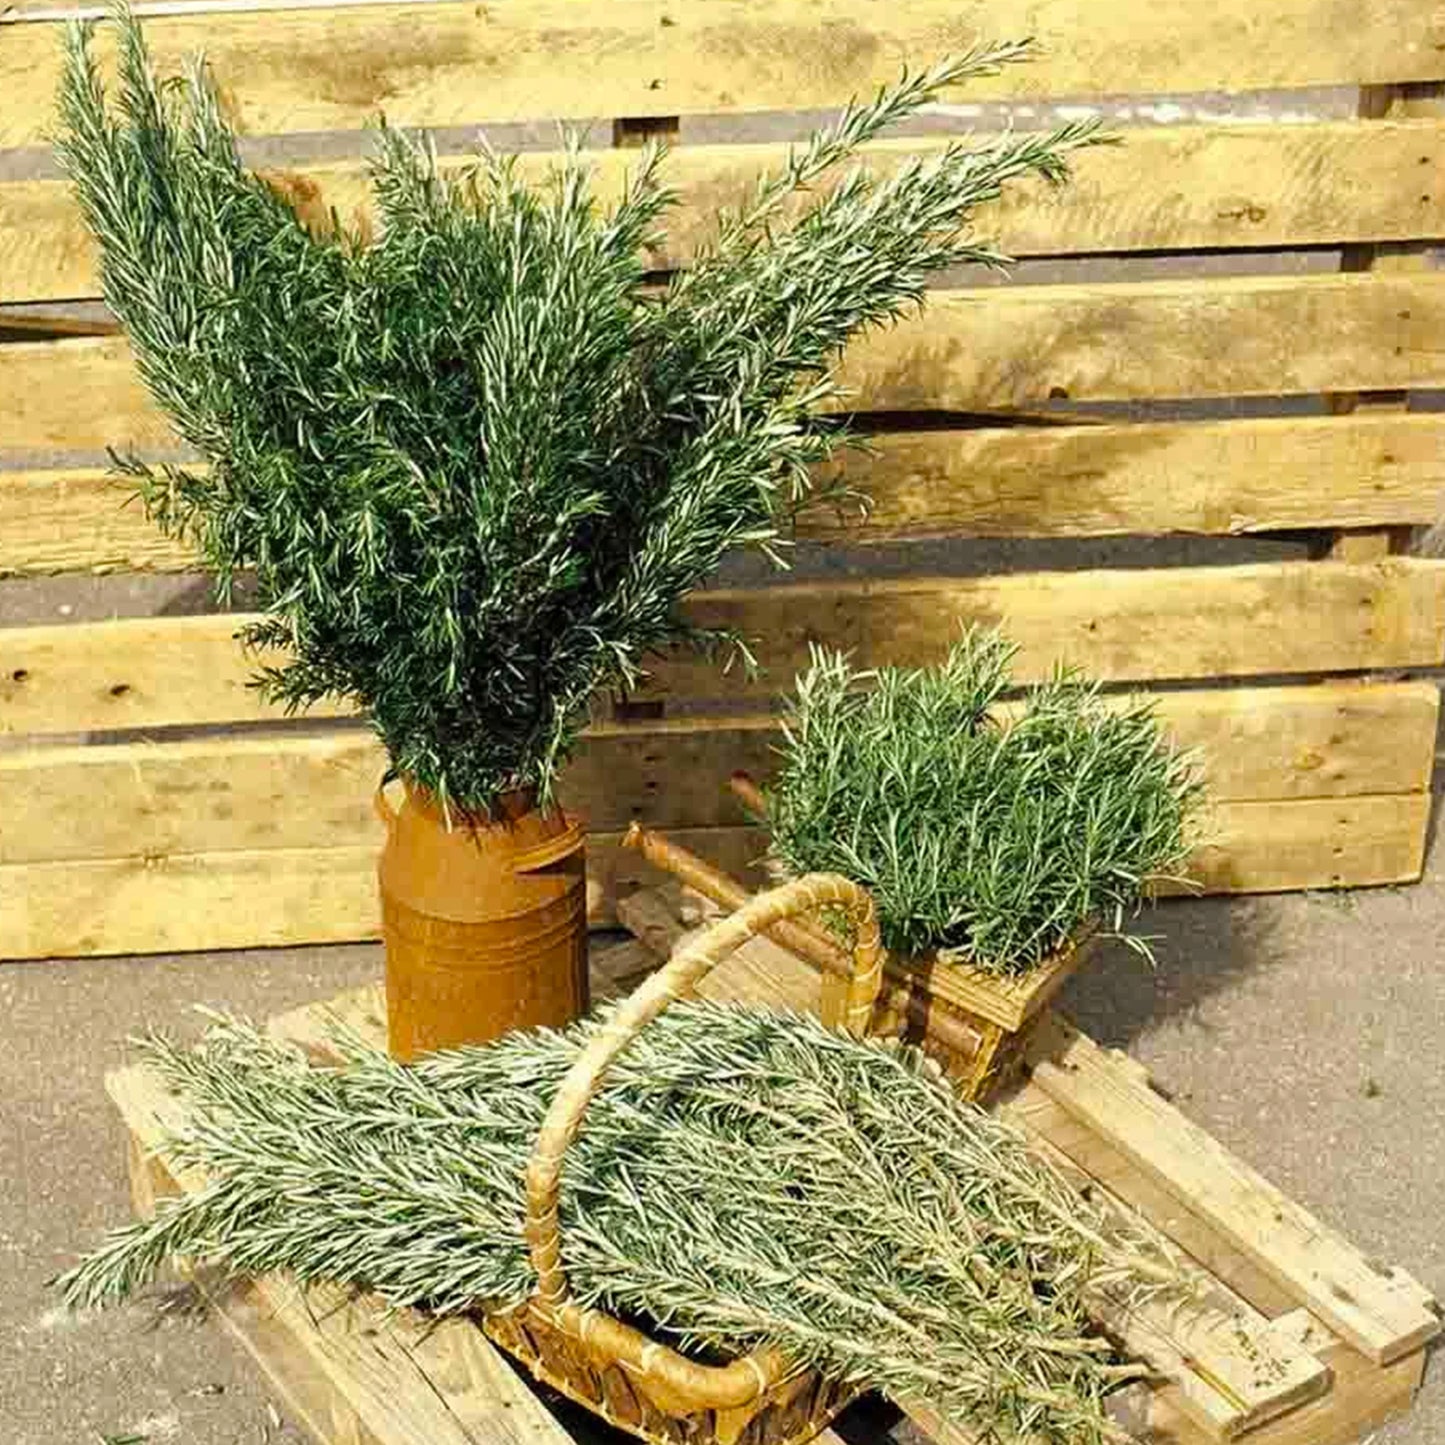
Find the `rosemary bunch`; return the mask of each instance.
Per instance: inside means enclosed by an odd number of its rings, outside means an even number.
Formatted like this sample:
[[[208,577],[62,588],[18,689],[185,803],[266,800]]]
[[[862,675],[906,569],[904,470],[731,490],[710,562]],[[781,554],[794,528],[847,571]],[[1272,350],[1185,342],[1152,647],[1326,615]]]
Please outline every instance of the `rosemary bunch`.
[[[447,175],[425,142],[382,127],[372,173],[378,234],[308,228],[277,191],[243,167],[208,73],[198,60],[180,82],[157,83],[136,20],[118,10],[120,92],[109,106],[85,24],[69,28],[58,150],[100,249],[105,296],[126,330],[145,384],[210,470],[123,463],[158,524],[197,543],[225,598],[238,571],[253,572],[265,617],[246,636],[290,655],[261,676],[271,695],[292,708],[340,694],[370,713],[397,769],[464,811],[487,811],[501,790],[535,786],[546,799],[598,689],[633,685],[647,652],[682,641],[727,642],[688,627],[678,603],[736,545],[772,546],[840,433],[813,420],[834,389],[827,370],[851,336],[921,303],[928,277],[947,266],[1003,259],[967,231],[970,213],[1016,177],[1064,178],[1066,153],[1093,138],[1089,123],[970,148],[956,142],[881,176],[845,166],[860,146],[952,84],[1027,56],[1028,44],[991,45],[903,78],[801,145],[738,213],[725,215],[694,265],[658,292],[645,273],[644,247],[675,198],[662,182],[660,149],[643,151],[616,205],[600,207],[576,142],[540,189],[525,186],[512,161],[489,154]]]
[[[1151,1235],[1127,1233],[1069,1187],[1007,1127],[961,1101],[917,1050],[833,1034],[811,1019],[701,1002],[676,1004],[626,1050],[591,1105],[563,1168],[563,1267],[582,1302],[649,1319],[686,1343],[742,1351],[768,1344],[835,1377],[921,1400],[997,1439],[1082,1445],[1122,1438],[1101,1411],[1104,1392],[1139,1369],[1118,1363],[1085,1321],[1085,1292],[1110,1291],[1122,1298],[1179,1286],[1170,1247]],[[561,1032],[531,1031],[402,1066],[352,1043],[345,1068],[316,1070],[296,1050],[226,1021],[193,1053],[151,1039],[145,1054],[186,1102],[187,1121],[174,1149],[210,1176],[201,1192],[163,1203],[152,1221],[123,1229],[61,1280],[69,1301],[86,1306],[125,1296],[177,1252],[242,1274],[288,1269],[300,1280],[332,1279],[375,1290],[390,1302],[446,1312],[523,1302],[535,1283],[523,1240],[525,1167],[547,1105],[597,1020]]]
[[[785,723],[781,762],[768,794],[772,861],[784,875],[837,870],[870,889],[877,904],[885,945],[897,954],[938,953],[997,974],[1023,974],[1066,943],[1087,923],[1101,922],[1147,955],[1147,940],[1123,933],[1125,914],[1136,911],[1148,883],[1177,873],[1189,853],[1191,815],[1201,793],[1191,759],[1168,748],[1148,700],[1106,703],[1097,688],[1064,671],[1027,692],[1019,717],[1002,726],[994,710],[1008,689],[1014,649],[997,631],[970,630],[937,668],[859,671],[841,654],[815,650],[810,670],[799,678]]]

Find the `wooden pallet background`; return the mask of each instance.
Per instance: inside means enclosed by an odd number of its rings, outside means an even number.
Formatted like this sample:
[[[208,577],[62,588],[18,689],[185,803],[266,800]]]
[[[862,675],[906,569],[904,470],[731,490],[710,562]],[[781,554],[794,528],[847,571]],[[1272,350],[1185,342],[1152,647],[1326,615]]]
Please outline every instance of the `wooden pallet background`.
[[[979,38],[1038,33],[1047,57],[977,85],[915,138],[875,146],[878,165],[965,123],[1041,125],[1064,104],[1101,107],[1122,125],[1126,144],[1085,154],[1072,189],[1017,191],[982,224],[1024,263],[1007,288],[956,276],[921,317],[864,343],[845,362],[879,455],[846,463],[876,504],[866,524],[811,514],[797,580],[729,576],[690,603],[693,614],[758,635],[768,676],[753,687],[680,657],[590,735],[563,793],[592,823],[595,917],[636,877],[615,840],[632,816],[668,828],[733,870],[758,851],[721,784],[735,765],[766,774],[773,726],[765,709],[816,638],[851,646],[865,662],[935,658],[965,619],[1001,621],[1022,644],[1022,674],[1037,677],[1060,655],[1114,682],[1154,689],[1179,740],[1201,748],[1215,801],[1197,873],[1211,891],[1392,883],[1420,873],[1438,712],[1435,684],[1409,676],[1445,660],[1445,563],[1400,553],[1410,528],[1436,518],[1445,492],[1445,276],[1432,267],[1430,243],[1445,234],[1445,19],[1434,0],[1236,0],[996,1],[918,0],[886,9],[858,0],[596,0],[237,6],[178,0],[152,8],[149,35],[164,64],[204,47],[256,155],[307,202],[364,208],[360,127],[380,109],[406,126],[498,125],[502,141],[555,147],[547,118],[604,117],[591,131],[604,190],[615,185],[639,134],[676,133],[672,171],[685,199],[659,266],[685,265],[711,207],[734,196],[805,119],[918,63]],[[0,958],[337,941],[376,931],[370,795],[381,754],[352,718],[280,724],[247,690],[232,617],[205,615],[191,592],[142,577],[194,570],[105,476],[106,446],[173,454],[176,442],[139,387],[126,347],[95,307],[95,259],[64,186],[45,161],[62,9],[26,0],[0,17],[0,570],[0,799]],[[52,573],[71,578],[81,599],[67,622],[56,615]],[[1011,546],[1010,561],[979,574],[979,539]]]
[[[1198,1445],[1240,1438],[1254,1445],[1344,1445],[1407,1406],[1422,1375],[1425,1343],[1440,1330],[1435,1302],[1405,1271],[1374,1263],[1237,1159],[1152,1090],[1142,1066],[1051,1019],[1031,1052],[1032,1077],[999,1106],[1058,1166],[1115,1210],[1140,1212],[1189,1254],[1199,1293],[1190,1306],[1152,1302],[1127,1311],[1101,1298],[1090,1305],[1099,1324],[1158,1372],[1158,1379],[1113,1398],[1114,1416],[1144,1445]],[[387,1318],[376,1301],[323,1287],[303,1293],[275,1275],[230,1288],[202,1276],[197,1282],[221,1325],[255,1361],[292,1414],[323,1445],[572,1445],[573,1437],[514,1373],[474,1321],[455,1319],[431,1329],[409,1311]],[[106,1085],[131,1135],[131,1178],[137,1207],[147,1214],[159,1195],[200,1187],[199,1176],[166,1162],[163,1135],[184,1116],[153,1074],[133,1066],[110,1076]],[[620,904],[636,937],[593,950],[594,991],[603,997],[626,991],[686,934],[673,893],[643,889]],[[817,977],[796,959],[759,938],[724,963],[701,986],[712,997],[805,1008],[817,1005]],[[324,1056],[337,1024],[378,1043],[385,1037],[380,990],[371,987],[273,1019],[272,1031]],[[977,1445],[975,1438],[912,1402],[899,1402],[935,1445]],[[822,1445],[881,1433],[825,1430]],[[623,1440],[589,1422],[582,1441]]]

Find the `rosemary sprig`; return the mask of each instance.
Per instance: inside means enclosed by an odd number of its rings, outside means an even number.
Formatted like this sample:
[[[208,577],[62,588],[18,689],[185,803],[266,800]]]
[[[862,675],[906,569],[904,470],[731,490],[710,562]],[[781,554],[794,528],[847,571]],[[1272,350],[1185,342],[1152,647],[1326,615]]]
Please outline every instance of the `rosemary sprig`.
[[[996,631],[974,629],[935,668],[858,670],[841,654],[815,650],[811,669],[799,678],[785,723],[780,765],[768,795],[772,859],[781,873],[837,870],[868,887],[876,898],[885,944],[900,955],[937,951],[999,975],[1024,973],[1067,942],[1087,922],[1098,922],[1147,955],[1148,940],[1124,933],[1125,916],[1137,910],[1147,885],[1181,870],[1192,843],[1191,818],[1201,793],[1192,758],[1171,750],[1146,699],[1107,706],[1098,688],[1063,670],[1026,693],[1021,717],[1001,727],[993,711],[1009,687],[1014,648]]]
[[[582,1301],[648,1319],[686,1344],[742,1351],[768,1343],[832,1376],[920,1400],[1000,1441],[1090,1445],[1117,1438],[1102,1409],[1103,1394],[1138,1368],[1119,1364],[1086,1319],[1084,1293],[1105,1288],[1121,1299],[1182,1287],[1171,1247],[1086,1202],[1008,1127],[962,1101],[917,1050],[830,1033],[812,1019],[699,1002],[676,1004],[627,1049],[590,1108],[563,1170],[562,1259]],[[69,1301],[89,1305],[125,1296],[176,1252],[241,1273],[289,1270],[300,1280],[334,1279],[377,1291],[390,1302],[444,1312],[521,1303],[535,1283],[523,1240],[524,1170],[546,1106],[596,1021],[436,1056],[408,1068],[353,1043],[345,1067],[313,1070],[299,1052],[226,1020],[192,1053],[152,1038],[145,1054],[186,1102],[188,1121],[173,1150],[209,1175],[202,1191],[163,1205],[153,1220],[120,1231],[61,1280]]]
[[[649,283],[643,249],[673,202],[656,148],[641,154],[616,206],[600,207],[575,142],[543,186],[529,189],[508,159],[485,153],[459,174],[442,175],[428,143],[382,126],[372,176],[379,230],[374,241],[340,223],[309,228],[274,188],[244,168],[204,64],[163,87],[152,72],[138,23],[118,9],[120,93],[109,105],[86,24],[69,28],[58,152],[99,246],[105,297],[127,331],[143,380],[184,439],[210,460],[209,471],[123,461],[155,521],[198,545],[225,598],[239,572],[253,573],[264,618],[246,637],[287,657],[261,674],[270,695],[291,708],[340,694],[369,712],[397,768],[465,811],[486,811],[501,790],[532,785],[548,796],[598,690],[635,684],[648,652],[699,638],[678,603],[736,545],[772,548],[841,432],[813,419],[838,352],[860,329],[891,321],[922,299],[927,278],[949,265],[1000,258],[967,230],[973,210],[1020,176],[1062,180],[1067,153],[1095,138],[1091,125],[943,150],[882,176],[848,166],[860,146],[949,86],[1027,55],[1027,44],[989,46],[903,77],[805,144],[661,295]]]

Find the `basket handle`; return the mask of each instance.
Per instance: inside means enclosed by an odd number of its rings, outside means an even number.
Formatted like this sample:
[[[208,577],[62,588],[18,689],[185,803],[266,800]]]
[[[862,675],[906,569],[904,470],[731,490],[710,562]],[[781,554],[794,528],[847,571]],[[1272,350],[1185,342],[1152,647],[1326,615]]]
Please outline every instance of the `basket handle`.
[[[558,1200],[563,1157],[579,1132],[585,1112],[615,1057],[677,998],[688,996],[719,961],[779,920],[830,905],[844,907],[855,925],[854,975],[844,1024],[855,1033],[866,1032],[882,979],[882,951],[872,895],[853,882],[837,874],[811,874],[759,895],[679,950],[663,968],[644,981],[609,1017],[571,1066],[545,1116],[528,1166],[526,1238],[537,1279],[537,1304],[548,1310],[567,1304],[571,1292],[561,1261]]]

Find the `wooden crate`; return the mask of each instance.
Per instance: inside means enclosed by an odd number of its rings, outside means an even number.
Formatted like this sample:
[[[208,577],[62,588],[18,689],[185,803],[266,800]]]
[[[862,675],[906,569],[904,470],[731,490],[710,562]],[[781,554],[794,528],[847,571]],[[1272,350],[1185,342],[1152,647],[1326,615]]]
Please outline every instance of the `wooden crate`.
[[[1288,1199],[1158,1096],[1141,1066],[1055,1021],[1033,1042],[1030,1078],[997,1106],[1066,1171],[1117,1210],[1138,1210],[1185,1249],[1202,1279],[1199,1306],[1145,1306],[1128,1314],[1099,1305],[1098,1323],[1159,1372],[1157,1382],[1120,1393],[1110,1408],[1143,1445],[1197,1445],[1241,1437],[1256,1445],[1344,1445],[1407,1406],[1422,1376],[1425,1344],[1440,1327],[1433,1299],[1403,1271],[1375,1264]],[[322,1445],[569,1445],[570,1432],[508,1365],[476,1322],[459,1318],[431,1327],[409,1311],[387,1317],[375,1301],[324,1288],[301,1292],[284,1278],[270,1277],[228,1289],[203,1276],[196,1280],[222,1327],[253,1357],[294,1418]],[[145,1212],[160,1194],[199,1187],[199,1178],[167,1164],[159,1140],[179,1107],[146,1069],[131,1066],[109,1077],[108,1088],[129,1130],[136,1206]],[[703,987],[712,996],[794,1007],[808,1007],[817,982],[804,966],[779,969],[758,957],[756,940],[719,968]],[[380,989],[365,989],[279,1017],[271,1027],[300,1044],[325,1052],[330,1029],[338,1021],[379,1043],[385,1038]],[[628,941],[594,956],[594,988],[605,996],[657,961],[656,955]],[[906,1400],[900,1404],[938,1445],[975,1445],[971,1438]],[[841,1436],[825,1430],[823,1445],[841,1445]]]
[[[755,114],[830,106],[978,36],[1039,35],[1045,58],[974,85],[958,100],[1033,107],[1015,121],[1035,125],[1055,97],[1169,120],[1128,126],[1125,145],[1082,154],[1071,189],[1023,188],[979,220],[1009,251],[1055,268],[1039,285],[942,287],[924,316],[864,342],[845,362],[879,454],[841,464],[876,500],[866,524],[818,511],[802,520],[805,538],[848,553],[849,567],[811,581],[701,593],[690,612],[761,637],[766,689],[782,690],[816,638],[852,647],[863,663],[933,659],[965,620],[1000,621],[1022,643],[1021,674],[1036,678],[1060,655],[1110,680],[1152,689],[1177,740],[1201,750],[1213,800],[1209,839],[1193,869],[1207,891],[1253,891],[1408,881],[1422,866],[1438,704],[1435,685],[1405,675],[1445,659],[1445,563],[1395,554],[1403,528],[1435,518],[1445,486],[1445,414],[1404,410],[1402,393],[1445,385],[1445,276],[1422,267],[1426,241],[1445,234],[1445,119],[1435,95],[1445,70],[1441,13],[1429,0],[1295,0],[1261,9],[1244,1],[1122,0],[1101,8],[1068,0],[920,1],[886,11],[864,0],[494,3],[232,5],[188,0],[147,22],[162,63],[204,47],[244,134],[272,142],[275,175],[295,193],[353,214],[367,205],[360,161],[293,162],[317,130],[357,131],[379,108],[400,125],[450,126],[601,115],[615,124],[591,132],[602,190],[614,193],[638,133],[679,131],[670,171],[683,196],[660,268],[687,264],[713,206],[733,201],[784,146],[761,138]],[[382,758],[362,729],[329,713],[287,728],[247,690],[232,617],[159,615],[0,628],[0,958],[347,940],[375,935],[373,786]],[[176,442],[141,390],[124,342],[62,304],[99,295],[93,250],[62,182],[26,160],[50,126],[62,6],[23,0],[0,17],[0,335],[60,336],[0,343],[0,575],[184,572],[194,559],[159,536],[104,475],[106,445],[160,454]],[[591,731],[562,793],[592,823],[595,918],[638,876],[615,842],[632,817],[667,829],[734,872],[759,848],[720,785],[734,766],[767,774],[774,722],[740,712],[767,694],[680,657],[661,664],[649,692]],[[939,538],[1296,537],[1308,532],[1319,556],[1187,566],[1137,565],[964,578],[939,574]],[[1253,120],[1228,119],[1190,92],[1272,92]],[[1356,115],[1321,105],[1318,87],[1360,87]],[[936,136],[875,144],[873,163],[941,143]],[[1290,402],[1255,416],[1261,397]]]

